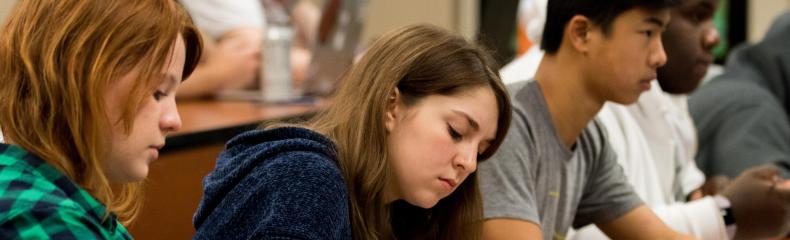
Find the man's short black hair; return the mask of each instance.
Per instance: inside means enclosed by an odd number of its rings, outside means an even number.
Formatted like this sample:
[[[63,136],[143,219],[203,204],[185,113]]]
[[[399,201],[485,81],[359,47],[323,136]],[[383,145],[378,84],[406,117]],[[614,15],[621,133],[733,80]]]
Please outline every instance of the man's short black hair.
[[[583,15],[592,20],[592,22],[601,27],[604,33],[608,33],[612,23],[617,16],[628,10],[635,8],[644,8],[650,10],[660,10],[672,7],[678,4],[680,0],[610,0],[606,1],[598,0],[548,0],[547,16],[541,42],[541,48],[547,53],[556,53],[560,47],[565,27],[572,17],[576,15]]]

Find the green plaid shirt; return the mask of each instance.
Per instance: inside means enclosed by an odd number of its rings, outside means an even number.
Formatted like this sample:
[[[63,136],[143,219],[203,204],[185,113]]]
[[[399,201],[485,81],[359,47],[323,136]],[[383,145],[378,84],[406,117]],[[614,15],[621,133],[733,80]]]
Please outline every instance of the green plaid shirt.
[[[102,222],[105,211],[105,206],[59,171],[39,158],[17,146],[0,144],[0,239],[131,239],[129,233],[117,220],[113,213]]]

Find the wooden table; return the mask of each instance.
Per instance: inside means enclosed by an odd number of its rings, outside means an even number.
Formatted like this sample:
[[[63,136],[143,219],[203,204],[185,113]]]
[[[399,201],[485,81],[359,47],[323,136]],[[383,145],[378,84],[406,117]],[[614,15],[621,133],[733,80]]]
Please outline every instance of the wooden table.
[[[178,102],[178,108],[184,125],[181,130],[167,138],[167,143],[159,159],[151,165],[146,185],[144,206],[139,217],[129,230],[136,239],[190,239],[195,234],[191,220],[202,195],[202,179],[214,168],[216,157],[223,148],[226,141],[239,133],[254,128],[262,122],[287,119],[305,118],[318,110],[318,104],[263,105],[249,102],[228,102],[204,100],[200,101]]]

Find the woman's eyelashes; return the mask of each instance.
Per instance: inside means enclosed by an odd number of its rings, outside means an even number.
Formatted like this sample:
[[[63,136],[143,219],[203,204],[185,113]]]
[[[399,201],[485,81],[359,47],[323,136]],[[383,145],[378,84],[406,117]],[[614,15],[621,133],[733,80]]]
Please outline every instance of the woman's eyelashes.
[[[167,96],[167,95],[164,91],[158,90],[156,90],[153,95],[154,99],[157,101],[158,101],[162,98]]]
[[[461,127],[461,131],[456,130],[452,125],[448,123],[447,126],[448,132],[454,142],[459,142],[463,140],[464,136],[461,132],[463,132],[463,126]],[[482,145],[482,142],[477,152],[477,159],[481,159],[481,156],[486,153],[487,147],[488,149],[488,144]]]
[[[162,80],[156,88],[154,93],[153,94],[154,99],[157,101],[161,100],[163,98],[175,93],[175,90],[178,85],[178,81],[174,80],[175,78],[171,75],[164,75]]]
[[[449,124],[447,125],[449,134],[454,141],[459,141],[461,140],[463,136],[457,131]]]

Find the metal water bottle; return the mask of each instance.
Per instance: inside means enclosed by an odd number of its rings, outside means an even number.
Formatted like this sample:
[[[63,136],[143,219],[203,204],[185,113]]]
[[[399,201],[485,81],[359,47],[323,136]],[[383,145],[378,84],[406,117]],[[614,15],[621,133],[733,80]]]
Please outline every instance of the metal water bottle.
[[[262,53],[261,81],[260,87],[263,100],[267,102],[281,102],[295,99],[297,94],[293,87],[292,80],[290,62],[290,57],[291,45],[294,38],[294,31],[290,24],[289,18],[286,13],[282,12],[276,16],[268,17],[263,43]]]

